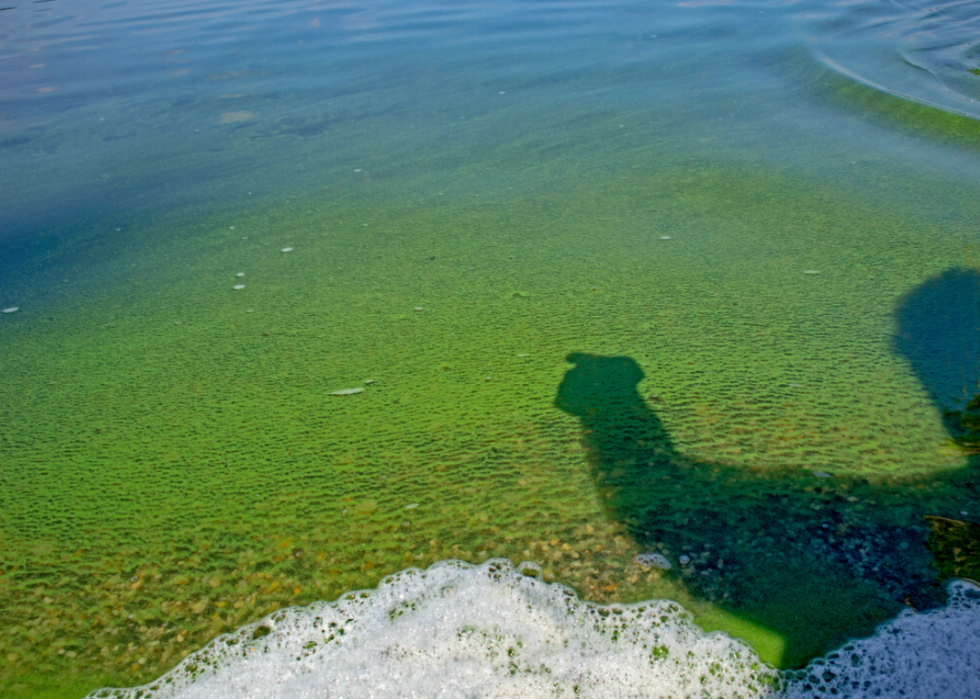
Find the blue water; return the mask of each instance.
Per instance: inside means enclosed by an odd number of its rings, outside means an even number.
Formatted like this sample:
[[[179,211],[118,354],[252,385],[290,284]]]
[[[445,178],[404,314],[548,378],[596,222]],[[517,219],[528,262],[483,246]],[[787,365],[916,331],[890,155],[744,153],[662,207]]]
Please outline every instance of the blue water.
[[[249,196],[284,195],[316,186],[383,155],[392,177],[409,167],[442,183],[491,185],[513,173],[446,175],[466,166],[454,145],[465,140],[468,153],[499,153],[520,144],[540,160],[542,147],[563,148],[567,158],[599,135],[588,126],[621,111],[632,116],[631,130],[641,129],[697,154],[697,138],[725,137],[711,152],[753,157],[775,166],[799,166],[820,138],[855,143],[885,136],[835,113],[812,94],[813,77],[827,68],[888,92],[973,116],[978,115],[974,14],[969,3],[948,3],[923,9],[892,3],[505,3],[326,5],[298,3],[66,3],[54,1],[13,5],[2,14],[3,122],[5,238],[102,212]],[[936,150],[917,143],[917,168],[939,165]],[[942,157],[944,171],[971,167],[971,158],[961,153]],[[615,167],[619,145],[613,140],[603,152],[601,167]],[[222,114],[247,114],[247,120],[222,124]],[[910,146],[891,138],[884,153]],[[315,136],[318,148],[305,146]]]

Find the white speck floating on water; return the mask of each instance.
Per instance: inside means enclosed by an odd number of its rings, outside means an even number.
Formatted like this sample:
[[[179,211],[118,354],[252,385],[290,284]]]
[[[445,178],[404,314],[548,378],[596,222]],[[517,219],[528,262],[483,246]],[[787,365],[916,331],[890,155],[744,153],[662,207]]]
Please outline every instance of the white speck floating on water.
[[[659,240],[670,240],[672,239],[671,236],[660,236]]]
[[[422,307],[414,307],[413,310],[417,312],[423,311],[425,309]]]
[[[20,308],[15,306],[14,307],[10,307],[2,309],[1,313],[7,314],[17,312]]]
[[[669,570],[673,567],[666,557],[661,554],[655,553],[643,553],[634,557],[634,561],[640,565],[647,568],[655,567],[665,570]]]
[[[233,289],[236,290],[241,290],[245,288],[245,285],[243,284],[240,284],[233,286]]]
[[[292,247],[286,247],[281,250],[282,253],[287,253],[292,251],[295,249]]]
[[[356,387],[354,388],[344,389],[336,391],[330,392],[329,395],[338,396],[344,396],[356,394],[364,392],[366,388],[360,387]]]
[[[818,270],[805,270],[804,269],[803,274],[812,275],[816,275],[820,273]]]
[[[407,510],[411,510],[416,508],[419,507],[419,503],[411,503],[405,506],[406,511]]]
[[[238,272],[237,274],[236,272],[236,277],[238,277],[240,278],[245,276],[245,273],[243,272]]]

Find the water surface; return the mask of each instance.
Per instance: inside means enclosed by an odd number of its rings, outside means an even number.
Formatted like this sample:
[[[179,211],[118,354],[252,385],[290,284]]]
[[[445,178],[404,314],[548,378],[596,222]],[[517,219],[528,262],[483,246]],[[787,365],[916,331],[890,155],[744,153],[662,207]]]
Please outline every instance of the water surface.
[[[980,283],[976,253],[980,171],[975,13],[967,2],[917,7],[891,3],[421,2],[71,3],[9,3],[0,13],[0,308],[4,381],[0,386],[0,595],[6,632],[0,642],[0,694],[80,697],[99,687],[148,683],[215,638],[277,610],[376,586],[388,574],[449,559],[529,561],[591,603],[673,599],[703,627],[742,637],[771,666],[799,668],[909,609],[940,609],[951,577],[976,577],[977,474],[944,410],[961,408],[977,390]],[[639,553],[660,553],[670,570],[635,562]]]

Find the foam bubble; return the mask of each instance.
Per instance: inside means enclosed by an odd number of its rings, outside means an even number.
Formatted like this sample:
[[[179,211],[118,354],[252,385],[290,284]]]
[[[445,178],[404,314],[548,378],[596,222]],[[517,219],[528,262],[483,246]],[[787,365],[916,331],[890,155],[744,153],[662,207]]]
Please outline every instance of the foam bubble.
[[[437,564],[424,571],[411,569],[385,579],[376,590],[348,594],[333,602],[282,610],[232,634],[223,635],[156,682],[140,688],[96,691],[89,698],[146,699],[298,699],[302,697],[386,698],[504,698],[609,697],[731,697],[761,694],[779,679],[777,673],[761,664],[748,646],[718,633],[706,634],[697,629],[677,604],[665,601],[631,605],[602,606],[581,602],[569,588],[522,575],[506,560],[494,560],[479,566],[450,561]]]
[[[665,601],[603,606],[580,601],[571,589],[521,574],[508,560],[498,559],[476,566],[456,561],[441,562],[424,571],[412,568],[384,579],[376,590],[350,593],[333,602],[281,610],[256,623],[220,637],[157,681],[139,688],[95,691],[88,699],[296,699],[312,697],[376,698],[611,698],[757,697],[795,699],[842,696],[858,699],[873,696],[955,699],[980,696],[980,587],[963,581],[952,584],[949,606],[922,614],[908,613],[880,627],[872,638],[855,642],[798,672],[780,673],[763,664],[748,646],[721,633],[702,633],[677,603]]]
[[[806,670],[789,679],[784,696],[788,699],[814,699],[818,697],[835,696],[862,699],[866,697],[905,697],[911,699],[968,699],[980,697],[980,586],[966,581],[956,581],[949,585],[950,599],[946,607],[919,613],[909,610],[893,620],[879,627],[873,637],[850,643],[842,649],[811,663]]]

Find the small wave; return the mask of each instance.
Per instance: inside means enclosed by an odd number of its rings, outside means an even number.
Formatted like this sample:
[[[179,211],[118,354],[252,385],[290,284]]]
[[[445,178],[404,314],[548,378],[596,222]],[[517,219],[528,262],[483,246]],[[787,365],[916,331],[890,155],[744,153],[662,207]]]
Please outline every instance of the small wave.
[[[811,41],[816,57],[826,66],[865,85],[899,97],[972,118],[980,120],[980,5],[960,0],[935,3],[924,7],[881,0],[867,0],[863,2],[835,5],[807,15],[811,21]]]

